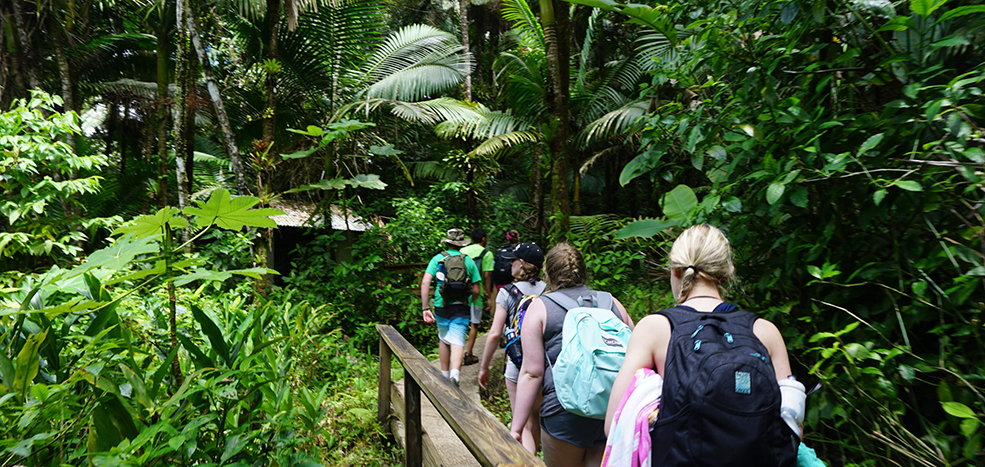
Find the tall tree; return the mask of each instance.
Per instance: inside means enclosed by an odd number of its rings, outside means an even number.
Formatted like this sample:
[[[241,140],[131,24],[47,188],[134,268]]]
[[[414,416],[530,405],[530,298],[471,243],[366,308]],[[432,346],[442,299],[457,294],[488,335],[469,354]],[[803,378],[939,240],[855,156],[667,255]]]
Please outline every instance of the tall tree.
[[[563,239],[568,231],[570,211],[567,179],[568,175],[568,140],[571,134],[569,117],[569,96],[568,75],[570,71],[570,21],[567,3],[561,2],[556,6],[554,0],[540,0],[540,12],[543,25],[546,61],[547,101],[552,118],[551,124],[550,148],[552,163],[552,213],[555,217],[555,223],[551,229],[556,239]]]
[[[468,11],[470,4],[470,0],[459,0],[460,30],[462,46],[466,54],[468,54],[470,50],[469,44],[469,28]],[[464,101],[471,101],[472,99],[471,73],[464,76],[463,91]]]

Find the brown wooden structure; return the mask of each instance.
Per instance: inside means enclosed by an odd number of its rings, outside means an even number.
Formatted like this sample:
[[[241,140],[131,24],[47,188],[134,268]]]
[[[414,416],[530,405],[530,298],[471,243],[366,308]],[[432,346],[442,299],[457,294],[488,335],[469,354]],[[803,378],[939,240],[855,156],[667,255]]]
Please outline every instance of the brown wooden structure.
[[[392,327],[388,325],[376,324],[380,338],[380,355],[378,420],[385,426],[391,415],[391,394],[397,394],[390,376],[391,357],[395,356],[404,367],[404,395],[402,404],[394,400],[395,415],[402,419],[406,432],[405,465],[409,467],[422,467],[425,456],[437,455],[425,448],[428,443],[421,425],[421,392],[426,396],[476,459],[480,465],[490,467],[521,466],[544,466],[541,460],[524,449],[522,445],[512,438],[507,428],[466,396],[460,389],[443,376],[432,364]],[[428,462],[433,465],[441,462]]]

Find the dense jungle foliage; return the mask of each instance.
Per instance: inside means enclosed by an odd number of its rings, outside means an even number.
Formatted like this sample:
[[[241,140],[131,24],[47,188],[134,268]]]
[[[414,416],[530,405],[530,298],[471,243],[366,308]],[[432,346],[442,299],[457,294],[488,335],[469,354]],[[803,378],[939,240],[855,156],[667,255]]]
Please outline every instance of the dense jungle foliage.
[[[594,287],[615,293],[636,319],[673,303],[663,271],[668,245],[682,228],[705,221],[723,228],[732,240],[739,280],[729,286],[729,299],[779,325],[799,379],[820,389],[809,397],[805,440],[829,466],[985,466],[985,232],[985,48],[985,5],[969,0],[759,0],[623,3],[612,0],[462,0],[458,2],[345,0],[89,0],[84,2],[13,0],[0,3],[0,408],[0,465],[395,465],[402,457],[375,420],[377,322],[393,325],[427,356],[437,347],[434,331],[419,320],[419,274],[449,227],[486,228],[493,249],[512,227],[543,246],[567,239],[585,252]]]

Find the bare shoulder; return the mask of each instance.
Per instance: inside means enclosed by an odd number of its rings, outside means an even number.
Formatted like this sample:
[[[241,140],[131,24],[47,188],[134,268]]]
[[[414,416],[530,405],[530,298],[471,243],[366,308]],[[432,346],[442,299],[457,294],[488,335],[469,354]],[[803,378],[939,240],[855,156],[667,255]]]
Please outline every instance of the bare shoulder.
[[[664,333],[669,336],[671,330],[670,321],[665,316],[658,314],[651,314],[641,319],[637,325],[637,331],[645,333]]]
[[[753,328],[754,333],[767,347],[771,347],[771,345],[783,345],[783,338],[777,327],[770,321],[760,318],[755,321]]]

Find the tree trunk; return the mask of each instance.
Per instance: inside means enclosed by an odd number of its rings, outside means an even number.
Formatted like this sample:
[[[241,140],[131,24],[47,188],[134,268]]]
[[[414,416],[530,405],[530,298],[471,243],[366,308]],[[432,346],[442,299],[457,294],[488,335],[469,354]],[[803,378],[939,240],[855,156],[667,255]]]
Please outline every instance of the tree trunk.
[[[202,72],[205,78],[210,97],[216,113],[227,152],[230,156],[232,168],[236,177],[238,194],[248,194],[247,182],[240,155],[224,105],[220,92],[213,75],[211,65],[198,33],[197,20],[193,10],[189,9],[186,18],[188,34],[199,60]]]
[[[158,185],[156,194],[158,207],[163,208],[169,204],[168,175],[169,166],[167,148],[169,112],[169,101],[168,60],[169,56],[168,43],[168,33],[169,25],[167,19],[162,18],[157,30],[157,113],[156,117],[157,131],[158,173],[157,179]]]
[[[186,173],[186,158],[188,153],[187,134],[189,130],[186,115],[189,111],[189,104],[188,99],[189,91],[188,87],[190,70],[189,43],[186,17],[188,0],[176,0],[176,65],[175,80],[178,85],[178,89],[175,101],[174,150],[175,154],[178,197],[178,207],[183,210],[188,204],[189,194],[187,190]]]
[[[470,54],[469,37],[468,9],[470,4],[470,0],[459,0],[460,26],[461,39],[465,54]],[[464,77],[463,90],[463,96],[465,101],[471,101],[472,99],[471,72]]]
[[[570,212],[567,182],[568,168],[568,154],[567,143],[570,133],[568,98],[568,43],[570,39],[570,22],[566,3],[562,3],[561,8],[555,8],[553,0],[540,0],[541,18],[543,25],[546,49],[546,66],[548,86],[548,103],[555,126],[549,145],[552,159],[552,214],[557,221],[550,227],[554,241],[563,241],[568,233]]]
[[[27,32],[27,27],[24,21],[22,7],[23,0],[11,0],[13,21],[17,36],[21,49],[21,62],[23,69],[23,73],[28,79],[28,86],[32,89],[41,89],[41,84],[38,69],[39,64],[35,55],[34,47]]]
[[[263,137],[264,147],[268,147],[274,143],[276,124],[276,97],[277,71],[275,67],[279,64],[278,35],[281,0],[267,0],[266,7],[267,45],[266,57],[269,62],[265,82],[265,103],[263,127]]]
[[[531,199],[535,212],[535,219],[533,229],[536,234],[543,234],[544,228],[544,199],[541,164],[542,164],[542,146],[538,145],[531,152],[532,156],[531,177]]]
[[[25,81],[24,82],[22,59],[20,51],[23,49],[18,46],[18,40],[15,36],[12,24],[12,14],[6,10],[1,10],[0,14],[3,14],[3,31],[1,31],[4,42],[4,46],[7,53],[3,55],[10,58],[9,70],[10,78],[13,82],[12,88],[5,83],[0,83],[0,109],[8,109],[11,102],[18,97],[27,96]]]

